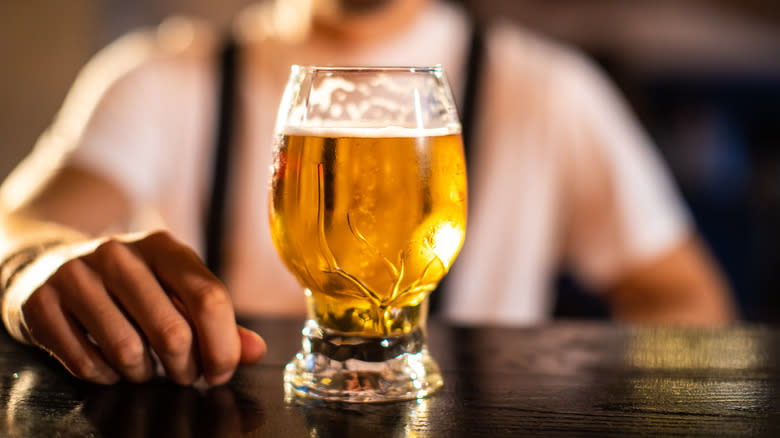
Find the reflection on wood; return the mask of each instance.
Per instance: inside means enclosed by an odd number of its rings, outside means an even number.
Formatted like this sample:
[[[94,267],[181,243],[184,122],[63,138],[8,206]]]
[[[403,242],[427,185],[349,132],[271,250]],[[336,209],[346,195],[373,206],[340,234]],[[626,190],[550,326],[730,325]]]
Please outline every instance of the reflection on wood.
[[[339,437],[566,436],[614,436],[637,435],[666,436],[780,436],[780,330],[748,327],[709,331],[620,327],[603,323],[564,322],[520,329],[451,327],[432,320],[429,330],[430,347],[442,366],[445,385],[440,393],[420,401],[372,405],[327,403],[314,400],[284,400],[281,378],[282,368],[298,348],[300,320],[249,320],[244,323],[264,334],[271,349],[264,363],[241,368],[229,384],[206,391],[180,387],[161,380],[142,385],[122,384],[104,388],[74,380],[46,355],[14,343],[4,334],[0,339],[0,436],[167,436]]]

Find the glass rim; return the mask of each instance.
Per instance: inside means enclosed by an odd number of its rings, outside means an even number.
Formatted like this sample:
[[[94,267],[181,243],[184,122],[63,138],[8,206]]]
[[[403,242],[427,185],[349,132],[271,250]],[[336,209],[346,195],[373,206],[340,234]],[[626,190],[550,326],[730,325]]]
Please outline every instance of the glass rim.
[[[377,73],[384,72],[393,73],[397,72],[420,73],[443,73],[444,69],[442,65],[438,64],[431,66],[325,66],[298,64],[294,64],[290,67],[293,71],[318,72],[366,73]]]

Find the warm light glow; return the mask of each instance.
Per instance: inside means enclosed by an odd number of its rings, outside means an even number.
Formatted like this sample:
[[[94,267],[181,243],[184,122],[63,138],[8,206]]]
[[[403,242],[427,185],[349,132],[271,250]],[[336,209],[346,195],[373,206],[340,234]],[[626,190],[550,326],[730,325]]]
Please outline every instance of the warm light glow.
[[[431,239],[428,243],[436,256],[444,265],[448,270],[453,262],[463,240],[463,235],[461,230],[449,223],[445,223],[437,228]]]
[[[419,398],[410,403],[410,408],[404,421],[404,429],[403,427],[404,436],[409,437],[427,436],[422,432],[430,423],[430,408],[428,400],[423,398]]]
[[[697,331],[697,336],[693,337],[688,332],[669,329],[659,329],[648,331],[638,331],[630,340],[626,354],[626,359],[630,366],[642,369],[679,369],[700,368],[736,370],[753,368],[766,361],[765,355],[767,350],[762,346],[756,344],[758,338],[752,335],[748,329],[737,329],[725,337],[720,335],[718,331]]]
[[[625,359],[629,366],[637,369],[638,375],[626,381],[636,409],[651,412],[675,412],[694,415],[720,415],[725,411],[742,411],[755,406],[767,406],[767,395],[772,393],[766,382],[748,377],[750,373],[743,374],[744,370],[757,369],[772,361],[768,356],[770,351],[753,330],[735,328],[725,336],[717,330],[686,331],[663,329],[637,331],[628,341]],[[637,417],[636,421],[654,425],[658,419],[648,416]],[[704,436],[717,430],[700,431]],[[711,425],[702,422],[702,427]]]
[[[17,411],[21,410],[23,405],[31,395],[37,382],[37,377],[35,373],[31,371],[22,371],[14,374],[15,378],[8,396],[6,418],[6,427],[10,433],[20,432],[16,428]]]

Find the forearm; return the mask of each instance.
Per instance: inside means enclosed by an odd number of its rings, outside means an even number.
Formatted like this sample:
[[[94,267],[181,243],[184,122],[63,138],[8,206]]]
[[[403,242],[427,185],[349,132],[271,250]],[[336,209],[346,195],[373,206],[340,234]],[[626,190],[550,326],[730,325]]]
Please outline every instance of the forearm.
[[[4,210],[0,216],[0,291],[4,292],[19,273],[27,267],[43,253],[55,247],[89,240],[88,236],[81,232],[61,224],[50,222],[35,218],[31,215],[20,212],[11,212]]]
[[[722,326],[734,321],[738,315],[727,283],[706,250],[693,238],[689,238],[653,263],[642,267],[619,281],[608,294],[614,319],[641,324],[666,324],[690,326]]]
[[[32,165],[19,167],[0,188],[0,260],[2,271],[0,275],[0,290],[5,290],[14,277],[42,253],[58,246],[75,244],[104,233],[109,229],[120,229],[117,225],[123,223],[128,216],[129,203],[121,190],[96,174],[73,167],[56,168],[53,174]],[[37,178],[30,177],[36,171]],[[43,183],[37,183],[37,179],[43,179]]]
[[[0,216],[0,256],[3,260],[7,257],[27,248],[34,248],[39,246],[46,247],[56,244],[81,240],[88,238],[86,234],[65,225],[36,218],[32,215],[21,212],[9,212],[5,209]]]

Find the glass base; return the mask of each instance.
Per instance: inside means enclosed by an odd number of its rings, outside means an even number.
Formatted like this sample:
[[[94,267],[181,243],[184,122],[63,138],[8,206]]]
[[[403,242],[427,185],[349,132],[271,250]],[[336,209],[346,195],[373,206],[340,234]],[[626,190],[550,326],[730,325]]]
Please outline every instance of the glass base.
[[[345,402],[386,402],[415,399],[427,396],[440,388],[443,383],[439,368],[424,345],[424,334],[420,329],[408,335],[379,338],[347,337],[329,334],[310,319],[303,331],[303,348],[285,368],[284,375],[285,394],[318,399]]]

